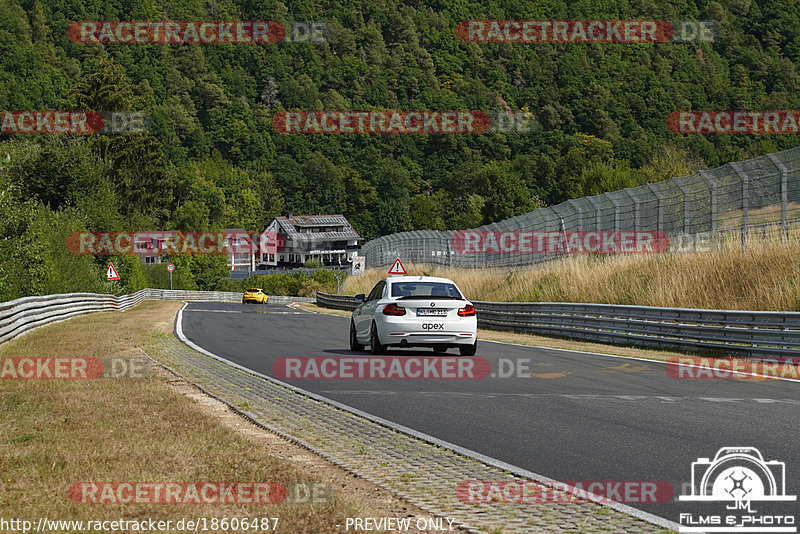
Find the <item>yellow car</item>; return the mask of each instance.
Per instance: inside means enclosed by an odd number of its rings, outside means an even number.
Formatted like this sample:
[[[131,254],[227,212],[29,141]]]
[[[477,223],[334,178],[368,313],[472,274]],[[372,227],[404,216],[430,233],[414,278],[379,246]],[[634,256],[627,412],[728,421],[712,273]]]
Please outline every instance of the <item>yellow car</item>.
[[[263,304],[267,304],[268,296],[259,288],[248,288],[244,293],[242,299],[242,304],[252,302]]]

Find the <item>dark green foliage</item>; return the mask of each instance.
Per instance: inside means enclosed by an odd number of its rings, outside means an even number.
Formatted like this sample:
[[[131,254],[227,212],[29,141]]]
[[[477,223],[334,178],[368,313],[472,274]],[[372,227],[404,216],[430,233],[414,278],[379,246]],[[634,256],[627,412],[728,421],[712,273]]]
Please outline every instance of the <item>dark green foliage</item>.
[[[176,229],[194,231],[241,228],[254,233],[279,214],[344,213],[364,239],[404,230],[469,228],[573,198],[641,184],[795,146],[797,135],[680,136],[667,131],[666,118],[671,111],[686,109],[800,109],[800,13],[794,1],[752,0],[656,3],[648,0],[564,3],[548,0],[534,4],[515,1],[412,2],[304,3],[240,0],[221,2],[114,3],[44,0],[0,0],[0,100],[5,110],[140,110],[152,117],[148,134],[73,136],[0,136],[0,227],[0,297],[71,288],[97,289],[96,272],[108,258],[71,258],[56,246],[68,231]],[[484,45],[460,42],[454,31],[459,20],[478,19],[625,19],[716,20],[723,31],[713,43]],[[271,126],[275,112],[295,110],[424,109],[530,112],[536,125],[530,133],[458,135],[282,135]],[[66,30],[74,20],[280,20],[290,30],[292,20],[327,21],[329,42],[264,45],[87,45],[70,42]],[[176,287],[208,289],[230,287],[221,258],[181,257],[173,281]],[[163,266],[134,266],[134,257],[117,260],[129,279],[115,288],[123,291],[147,283],[166,288]],[[273,281],[275,292],[303,292],[303,280]]]

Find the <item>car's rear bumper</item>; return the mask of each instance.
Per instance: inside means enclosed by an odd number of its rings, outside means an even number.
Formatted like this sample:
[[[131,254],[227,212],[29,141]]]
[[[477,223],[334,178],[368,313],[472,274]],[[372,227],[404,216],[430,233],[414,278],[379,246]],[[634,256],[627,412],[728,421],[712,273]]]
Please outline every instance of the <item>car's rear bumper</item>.
[[[450,346],[460,346],[471,345],[475,343],[476,337],[475,333],[465,332],[445,332],[433,334],[431,333],[409,333],[389,332],[385,335],[381,336],[383,344],[387,346],[398,346],[417,347],[415,346],[430,347],[443,345]]]
[[[388,346],[433,346],[437,345],[460,346],[474,344],[476,339],[477,322],[475,317],[459,318],[414,318],[410,320],[402,317],[387,317],[378,327],[378,332],[382,343]]]

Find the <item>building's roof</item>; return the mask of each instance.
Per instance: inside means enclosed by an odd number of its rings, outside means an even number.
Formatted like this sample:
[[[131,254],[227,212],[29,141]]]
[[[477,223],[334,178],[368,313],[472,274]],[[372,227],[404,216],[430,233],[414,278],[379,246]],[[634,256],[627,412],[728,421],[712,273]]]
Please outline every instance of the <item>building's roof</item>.
[[[276,217],[281,230],[284,233],[293,240],[300,241],[329,241],[361,239],[343,215],[339,214],[333,215],[320,215],[281,217]],[[341,226],[345,229],[341,231],[335,231],[310,233],[298,232],[297,228],[304,228],[319,227],[321,226]]]

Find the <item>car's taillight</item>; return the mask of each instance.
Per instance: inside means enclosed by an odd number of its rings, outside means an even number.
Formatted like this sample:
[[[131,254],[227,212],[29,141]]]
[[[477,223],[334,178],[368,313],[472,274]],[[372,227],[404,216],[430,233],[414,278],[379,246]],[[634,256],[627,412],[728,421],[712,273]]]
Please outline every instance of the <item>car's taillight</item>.
[[[403,307],[401,307],[394,303],[391,303],[386,305],[383,309],[383,314],[385,315],[398,316],[402,316],[406,314],[406,309]]]
[[[469,304],[463,308],[458,309],[458,315],[462,317],[476,316],[476,311],[473,305]]]

